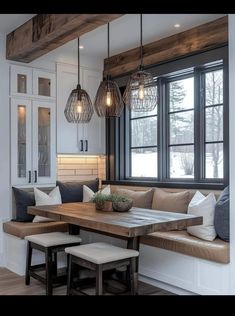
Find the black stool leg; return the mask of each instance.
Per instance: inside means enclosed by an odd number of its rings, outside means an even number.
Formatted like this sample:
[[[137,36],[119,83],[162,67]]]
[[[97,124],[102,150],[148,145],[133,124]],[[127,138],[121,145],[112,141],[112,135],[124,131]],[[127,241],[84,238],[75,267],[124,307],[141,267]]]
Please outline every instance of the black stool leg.
[[[138,295],[138,274],[139,273],[135,272],[136,260],[136,258],[131,258],[130,261],[130,265],[129,269],[130,269],[131,287],[131,294],[134,295]]]
[[[100,264],[96,266],[96,295],[102,295],[103,293],[103,277],[102,264]]]
[[[46,295],[52,295],[52,271],[53,273],[52,266],[52,252],[50,248],[47,248],[45,253],[46,269]]]
[[[53,256],[54,254],[53,267],[53,275],[56,276],[57,276],[57,252],[54,252]]]
[[[32,254],[32,249],[31,244],[28,240],[27,246],[27,250],[26,265],[25,281],[25,285],[29,285],[30,283],[30,276],[29,271],[31,266]]]
[[[68,262],[68,272],[67,287],[67,295],[71,295],[71,291],[73,278],[73,274],[72,267],[73,267],[72,260],[72,255],[68,254],[67,256]]]
[[[130,291],[131,291],[132,286],[131,279],[131,267],[130,269],[131,262],[128,266],[127,264],[126,277],[126,282],[127,290]]]

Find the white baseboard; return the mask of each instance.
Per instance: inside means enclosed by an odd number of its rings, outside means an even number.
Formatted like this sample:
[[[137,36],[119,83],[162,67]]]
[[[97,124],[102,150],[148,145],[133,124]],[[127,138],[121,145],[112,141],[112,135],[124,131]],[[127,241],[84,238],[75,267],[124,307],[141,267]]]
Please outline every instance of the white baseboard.
[[[174,286],[163,282],[159,281],[153,279],[139,274],[139,275],[138,279],[141,281],[146,283],[157,287],[162,289],[173,293],[179,295],[198,295],[198,294],[191,292],[185,290]]]

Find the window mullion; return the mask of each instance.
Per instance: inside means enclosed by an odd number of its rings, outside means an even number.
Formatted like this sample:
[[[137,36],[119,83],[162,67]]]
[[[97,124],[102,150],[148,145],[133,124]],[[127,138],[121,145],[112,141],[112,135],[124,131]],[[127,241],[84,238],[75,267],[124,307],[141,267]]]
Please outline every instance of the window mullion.
[[[166,120],[167,116],[166,95],[166,80],[162,77],[158,79],[158,85],[159,93],[158,100],[159,98],[158,113],[158,171],[159,181],[164,181],[167,177],[167,161],[166,157],[167,153],[167,149],[166,134],[167,124]]]
[[[199,181],[202,175],[202,159],[203,161],[201,154],[202,145],[201,141],[203,136],[201,122],[202,124],[202,119],[201,121],[203,110],[202,112],[201,102],[201,98],[203,90],[202,91],[201,80],[201,69],[199,68],[195,68],[194,71],[194,144],[194,181],[197,182]]]

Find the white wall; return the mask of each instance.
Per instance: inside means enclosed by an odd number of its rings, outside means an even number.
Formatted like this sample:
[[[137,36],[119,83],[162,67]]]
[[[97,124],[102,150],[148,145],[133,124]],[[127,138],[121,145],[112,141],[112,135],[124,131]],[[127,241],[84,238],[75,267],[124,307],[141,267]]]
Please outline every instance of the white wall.
[[[8,96],[9,86],[9,68],[5,60],[5,39],[0,37],[0,266],[3,262],[3,258],[2,253],[3,253],[2,230],[2,221],[9,216],[10,192],[9,188],[10,184],[10,151],[9,153],[10,148],[9,113],[9,100]]]
[[[3,245],[2,223],[12,218],[11,206],[10,166],[10,119],[9,96],[9,64],[13,63],[26,66],[25,65],[47,69],[52,71],[56,71],[56,62],[61,62],[77,65],[77,41],[72,41],[47,54],[28,64],[25,64],[9,61],[5,59],[5,36],[0,36],[0,266],[4,266]],[[84,67],[100,70],[103,70],[103,63],[102,59],[98,59],[87,56],[84,56],[81,52],[80,61],[80,65]]]
[[[77,65],[77,40],[73,40],[58,48],[48,53],[29,64],[35,67],[41,67],[49,69],[56,71],[55,62],[56,61],[57,62],[73,64]],[[88,56],[83,54],[82,50],[80,50],[80,65],[84,67],[100,70],[101,69],[103,69],[103,60],[100,58],[96,58]]]
[[[231,251],[230,249],[231,260],[230,269],[231,267],[230,278],[230,292],[235,295],[235,228],[234,230],[235,224],[235,163],[234,165],[235,158],[235,144],[234,140],[235,130],[235,123],[234,125],[235,119],[235,14],[230,14],[229,17],[229,104],[230,136],[229,134],[230,140],[230,237]]]

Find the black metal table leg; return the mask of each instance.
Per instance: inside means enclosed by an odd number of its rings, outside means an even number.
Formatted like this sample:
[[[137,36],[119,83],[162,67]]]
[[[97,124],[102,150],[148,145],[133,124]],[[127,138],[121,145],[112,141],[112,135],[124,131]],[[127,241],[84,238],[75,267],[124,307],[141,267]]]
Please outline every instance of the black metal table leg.
[[[138,281],[138,274],[139,260],[139,256],[133,258],[133,277],[134,289],[135,295],[138,295],[138,285],[137,287]],[[134,237],[128,238],[127,244],[127,248],[129,249],[133,249],[139,251],[140,237],[138,236],[136,237]]]
[[[69,225],[69,234],[74,235],[79,235],[80,233],[80,227],[78,225],[70,224]]]

